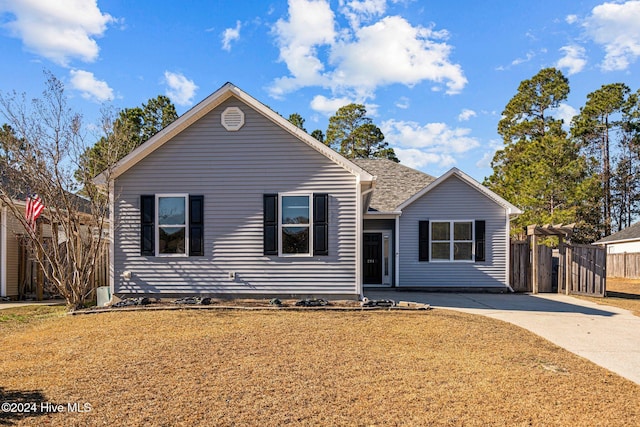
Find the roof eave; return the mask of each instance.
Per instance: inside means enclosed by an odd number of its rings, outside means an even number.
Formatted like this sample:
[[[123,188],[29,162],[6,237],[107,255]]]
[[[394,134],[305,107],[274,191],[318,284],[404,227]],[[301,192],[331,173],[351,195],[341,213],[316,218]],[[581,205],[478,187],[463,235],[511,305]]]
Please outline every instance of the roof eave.
[[[617,240],[605,241],[600,240],[593,243],[593,245],[607,245],[612,244],[625,243],[637,241],[640,241],[640,237],[633,237],[635,238],[621,239]]]

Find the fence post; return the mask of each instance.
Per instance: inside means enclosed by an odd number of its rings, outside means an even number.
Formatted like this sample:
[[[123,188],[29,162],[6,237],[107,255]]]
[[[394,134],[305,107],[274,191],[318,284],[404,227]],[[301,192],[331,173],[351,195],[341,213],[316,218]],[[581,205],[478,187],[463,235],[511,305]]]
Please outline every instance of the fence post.
[[[565,251],[566,246],[562,237],[563,236],[559,236],[559,242],[558,249],[559,255],[558,276],[557,280],[558,286],[557,291],[560,295],[563,291],[563,286],[565,283],[565,276],[564,278],[566,267],[566,249]]]
[[[537,236],[534,234],[530,236],[531,240],[531,247],[532,255],[531,253],[532,263],[531,269],[532,285],[532,294],[539,294],[538,265],[538,249]]]
[[[565,250],[566,254],[565,256],[566,262],[565,286],[565,294],[569,296],[571,286],[573,270],[573,264],[572,260],[573,254],[572,255],[573,250],[571,246],[567,246]]]

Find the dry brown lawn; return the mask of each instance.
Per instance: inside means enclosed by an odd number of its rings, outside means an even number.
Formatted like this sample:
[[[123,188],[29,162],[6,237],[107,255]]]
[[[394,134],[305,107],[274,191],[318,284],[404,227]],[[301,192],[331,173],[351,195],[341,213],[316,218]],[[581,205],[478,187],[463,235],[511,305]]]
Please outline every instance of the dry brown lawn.
[[[0,412],[0,424],[33,425],[228,425],[350,425],[545,426],[640,425],[640,387],[513,325],[487,318],[443,310],[405,312],[383,311],[372,312],[195,310],[123,312],[77,316],[60,316],[62,309],[52,309],[47,317],[0,321],[0,401],[51,402],[57,404],[90,403],[91,412],[22,416]]]
[[[640,279],[606,278],[606,285],[607,295],[605,298],[579,297],[596,303],[609,305],[629,310],[637,316],[640,316]]]

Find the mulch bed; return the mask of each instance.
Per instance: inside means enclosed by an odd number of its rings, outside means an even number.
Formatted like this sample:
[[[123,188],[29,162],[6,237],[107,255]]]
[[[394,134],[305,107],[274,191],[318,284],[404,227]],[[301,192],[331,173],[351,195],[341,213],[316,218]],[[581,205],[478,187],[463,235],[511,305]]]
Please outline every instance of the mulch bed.
[[[289,310],[326,310],[330,311],[373,310],[428,310],[430,305],[403,301],[381,300],[367,300],[363,301],[345,300],[304,299],[251,299],[247,298],[231,299],[186,297],[178,299],[144,298],[129,298],[112,305],[103,307],[93,307],[69,312],[70,315],[91,314],[120,311],[159,310]]]

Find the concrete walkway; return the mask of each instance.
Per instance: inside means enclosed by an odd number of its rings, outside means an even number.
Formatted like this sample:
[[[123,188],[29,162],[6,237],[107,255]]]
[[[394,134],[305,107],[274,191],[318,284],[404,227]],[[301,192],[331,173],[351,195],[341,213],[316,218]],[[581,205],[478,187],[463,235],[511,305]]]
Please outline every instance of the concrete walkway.
[[[494,318],[520,326],[560,346],[640,385],[640,317],[635,316],[627,310],[598,304],[564,295],[554,294],[488,294],[407,292],[372,289],[364,292],[369,299],[392,299],[396,301],[411,301],[431,304],[434,308],[450,309]]]

